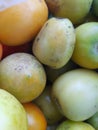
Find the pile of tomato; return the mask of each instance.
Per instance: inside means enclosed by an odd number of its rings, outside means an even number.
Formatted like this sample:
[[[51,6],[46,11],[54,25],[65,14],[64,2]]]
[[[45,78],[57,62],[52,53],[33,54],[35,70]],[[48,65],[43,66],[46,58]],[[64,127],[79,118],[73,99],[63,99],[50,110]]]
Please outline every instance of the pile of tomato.
[[[4,0],[0,2],[0,70],[0,89],[4,89],[13,95],[21,104],[26,112],[28,124],[28,130],[74,130],[98,130],[98,0],[31,0],[14,0],[8,1]]]

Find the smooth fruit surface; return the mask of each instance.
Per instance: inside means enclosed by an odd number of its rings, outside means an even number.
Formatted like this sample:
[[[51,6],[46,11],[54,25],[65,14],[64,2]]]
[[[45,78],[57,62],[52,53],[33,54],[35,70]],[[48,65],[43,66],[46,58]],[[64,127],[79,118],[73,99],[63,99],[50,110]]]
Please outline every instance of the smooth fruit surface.
[[[92,117],[87,120],[85,121],[90,124],[97,130],[98,130],[98,112],[96,112]]]
[[[38,106],[33,103],[27,103],[23,104],[23,106],[27,114],[28,124],[28,130],[46,130],[47,126],[47,122],[44,115]]]
[[[69,120],[65,120],[67,121],[64,121],[58,126],[56,130],[95,130],[95,128],[89,124],[84,122],[76,122]]]
[[[76,63],[82,67],[88,68],[91,69],[97,69],[98,67],[98,23],[96,22],[87,22],[89,23],[85,23],[81,25],[76,28],[76,42],[72,57],[72,60]]]
[[[63,74],[55,80],[55,81],[52,87],[52,96],[59,109],[60,109],[63,115],[69,119],[75,121],[83,121],[89,118],[95,114],[97,112],[98,108],[98,103],[97,99],[98,95],[97,93],[98,87],[98,74],[94,71],[93,71],[86,69],[80,68],[82,69],[77,69],[69,71]]]
[[[40,108],[43,112],[47,120],[48,125],[52,125],[57,123],[62,120],[63,116],[60,112],[57,107],[53,101],[51,97],[51,86],[46,86],[46,87],[41,95],[34,100],[34,101]]]
[[[72,22],[73,24],[77,24],[82,23],[85,18],[89,12],[92,4],[93,0],[46,0],[46,2],[50,11],[53,15],[53,16],[58,17],[65,18],[69,18]]]
[[[42,91],[44,90],[46,82],[46,75],[44,69],[42,65],[33,55],[26,53],[15,53],[13,54],[8,56],[3,59],[0,63],[0,88],[2,88],[8,91],[14,95],[20,102],[28,102],[34,99],[41,94]]]
[[[28,130],[27,117],[24,107],[22,105],[13,95],[2,89],[0,89],[0,129],[3,130]]]
[[[6,2],[8,1],[4,0],[0,3],[1,5],[1,7],[5,7],[4,9],[0,8],[0,41],[4,44],[12,46],[15,45],[20,45],[28,42],[33,39],[38,32],[41,28],[46,20],[47,20],[48,14],[48,9],[46,4],[44,0],[20,0],[17,4],[17,1],[15,0],[8,3]],[[11,3],[11,6],[7,6],[10,5]],[[15,3],[16,1],[16,5]]]

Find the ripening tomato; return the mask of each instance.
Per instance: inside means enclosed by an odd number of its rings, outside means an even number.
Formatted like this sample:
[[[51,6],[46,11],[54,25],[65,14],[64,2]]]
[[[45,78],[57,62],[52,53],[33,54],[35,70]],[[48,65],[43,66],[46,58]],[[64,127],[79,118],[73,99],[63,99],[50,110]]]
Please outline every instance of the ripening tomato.
[[[29,102],[30,103],[24,103],[23,105],[25,109],[27,114],[28,124],[28,130],[46,130],[47,128],[47,122],[45,117],[43,113],[37,105],[33,103]]]
[[[13,46],[21,45],[32,40],[37,34],[43,25],[46,21],[48,17],[48,10],[47,6],[45,2],[45,0],[9,0],[2,0],[4,1],[0,1],[0,41],[2,41],[2,43],[6,45]]]
[[[26,43],[22,45],[14,46],[8,46],[3,44],[2,47],[3,45],[3,57],[2,55],[3,58],[7,56],[16,52],[22,52],[31,53],[32,49],[31,50],[32,43],[30,42],[31,43]]]
[[[1,60],[3,52],[3,48],[1,42],[0,44],[0,60]]]

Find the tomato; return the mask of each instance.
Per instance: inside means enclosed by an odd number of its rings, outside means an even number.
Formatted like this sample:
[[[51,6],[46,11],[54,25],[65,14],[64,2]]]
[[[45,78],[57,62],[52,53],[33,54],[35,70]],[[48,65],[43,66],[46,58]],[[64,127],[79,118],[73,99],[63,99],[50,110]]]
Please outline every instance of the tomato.
[[[95,16],[98,16],[98,0],[93,0],[93,4],[92,9]]]
[[[98,74],[94,71],[86,69],[81,68],[80,70],[79,68],[77,69],[66,72],[56,79],[53,84],[52,89],[52,96],[57,106],[64,116],[69,119],[75,121],[83,121],[89,118],[95,114],[98,109],[98,100],[97,102],[98,96]]]
[[[27,117],[24,107],[22,105],[13,95],[6,91],[2,89],[0,89],[0,129],[3,130],[27,130],[28,126]]]
[[[41,28],[46,20],[47,20],[48,16],[48,10],[46,4],[44,0],[12,0],[10,1],[4,0],[0,2],[0,41],[4,44],[12,46],[20,45],[30,41],[31,40],[32,40]]]
[[[97,130],[98,130],[98,110],[92,117],[87,120],[85,121],[90,124]]]
[[[72,120],[67,120],[62,122],[60,123],[62,124],[59,124],[56,130],[95,130],[95,128],[91,125],[87,123],[79,121],[80,122],[70,121]]]
[[[33,55],[28,53],[23,53],[23,52],[21,53],[14,53],[8,56],[1,60],[0,65],[0,88],[4,89],[8,91],[14,95],[20,102],[24,103],[32,101],[34,99],[39,96],[44,89],[46,84],[46,74],[43,66]]]
[[[39,32],[33,43],[32,50],[33,54],[37,57],[40,62],[54,69],[58,69],[62,67],[68,62],[72,55],[74,49],[75,43],[75,30],[73,26],[71,21],[70,20],[66,18],[64,19],[55,18],[51,18],[48,20],[47,21]]]
[[[33,103],[29,102],[31,103],[27,103],[23,104],[23,105],[25,109],[27,114],[28,124],[28,130],[46,130],[47,126],[47,122],[45,117],[43,113],[38,106]]]
[[[31,46],[32,46],[31,43],[27,43],[22,45],[16,46],[11,46],[3,45],[3,56],[1,57],[5,58],[7,56],[16,52],[24,52],[31,53],[31,49],[32,51]]]
[[[69,18],[75,25],[78,24],[82,23],[90,10],[93,0],[46,0],[46,2],[50,11],[53,15],[53,16],[58,17],[65,18]]]
[[[0,60],[1,60],[3,53],[3,48],[1,42],[0,44]]]
[[[90,69],[97,69],[98,67],[98,23],[96,22],[87,22],[89,23],[85,23],[81,25],[76,28],[76,41],[75,48],[73,52],[72,59],[74,62],[82,67],[84,67]]]

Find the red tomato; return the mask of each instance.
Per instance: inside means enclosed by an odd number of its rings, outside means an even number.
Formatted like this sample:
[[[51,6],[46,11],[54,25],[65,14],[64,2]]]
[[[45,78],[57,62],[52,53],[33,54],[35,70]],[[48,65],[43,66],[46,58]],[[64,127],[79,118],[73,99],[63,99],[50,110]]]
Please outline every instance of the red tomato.
[[[1,42],[0,44],[0,61],[2,58],[3,52],[3,48]]]
[[[27,114],[28,124],[28,130],[46,130],[47,128],[47,122],[45,117],[43,113],[38,106],[33,103],[24,103],[23,105],[25,109]]]
[[[22,52],[31,53],[32,51],[32,43],[26,43],[26,44],[15,46],[11,46],[3,45],[3,57],[2,55],[3,58],[13,53],[18,52]]]

